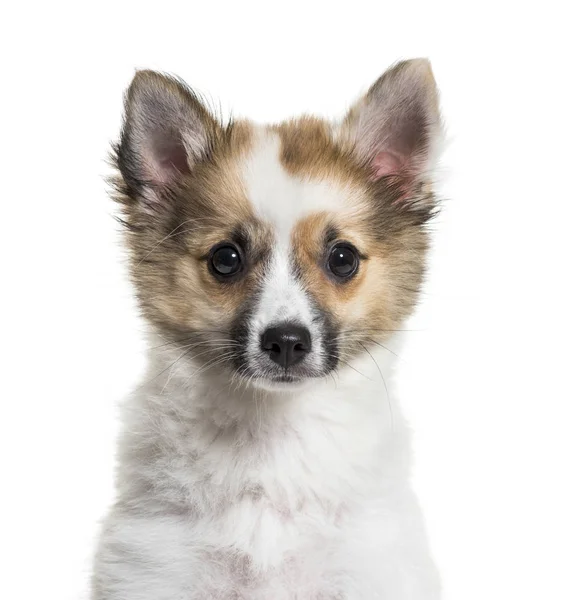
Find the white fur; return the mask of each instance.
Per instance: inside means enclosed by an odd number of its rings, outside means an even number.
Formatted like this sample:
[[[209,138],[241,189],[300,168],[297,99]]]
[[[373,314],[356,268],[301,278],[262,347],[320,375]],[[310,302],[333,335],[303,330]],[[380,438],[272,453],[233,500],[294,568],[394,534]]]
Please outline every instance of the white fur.
[[[178,353],[165,345],[151,353],[147,382],[124,405],[118,476],[118,500],[106,522],[96,562],[93,600],[427,600],[439,598],[439,582],[427,548],[422,519],[408,481],[410,459],[409,436],[393,395],[388,396],[377,366],[390,384],[392,354],[380,348],[373,356],[364,355],[331,378],[317,380],[302,390],[272,391],[233,385],[227,374],[204,370],[184,359],[169,370]],[[251,324],[254,333],[277,320],[292,316],[312,328],[312,308],[304,291],[292,276],[288,258],[291,228],[304,212],[334,208],[343,198],[343,190],[292,179],[279,166],[277,140],[270,135],[248,161],[245,179],[249,195],[259,213],[276,226],[276,245],[267,281]]]
[[[242,166],[243,175],[249,200],[260,217],[274,226],[278,243],[285,247],[289,246],[290,234],[296,222],[305,216],[316,212],[338,210],[348,205],[348,195],[353,191],[328,181],[308,181],[289,175],[280,163],[280,140],[278,134],[261,128],[257,133],[257,138],[254,148]]]
[[[258,217],[271,224],[275,235],[275,240],[272,258],[262,289],[262,293],[250,323],[251,332],[249,354],[262,360],[258,342],[260,335],[266,328],[287,321],[295,322],[308,328],[311,334],[314,350],[306,362],[315,369],[320,369],[324,362],[321,331],[313,319],[315,315],[308,297],[301,284],[293,274],[291,251],[291,234],[294,227],[301,219],[310,214],[322,211],[340,209],[347,201],[348,191],[329,182],[304,181],[293,177],[286,172],[280,162],[280,140],[276,133],[259,130],[257,142],[242,167],[247,195]]]
[[[409,437],[392,395],[392,415],[377,368],[367,356],[353,364],[360,374],[348,368],[337,380],[321,381],[305,391],[291,393],[231,388],[222,375],[210,375],[194,380],[186,366],[171,376],[152,377],[171,363],[176,354],[154,357],[147,377],[153,380],[129,400],[124,409],[124,427],[118,476],[119,502],[107,520],[97,561],[93,600],[186,600],[227,599],[278,600],[282,599],[415,600],[438,598],[438,579],[427,549],[421,516],[408,483]],[[390,376],[390,354],[381,350],[375,357],[387,380]]]

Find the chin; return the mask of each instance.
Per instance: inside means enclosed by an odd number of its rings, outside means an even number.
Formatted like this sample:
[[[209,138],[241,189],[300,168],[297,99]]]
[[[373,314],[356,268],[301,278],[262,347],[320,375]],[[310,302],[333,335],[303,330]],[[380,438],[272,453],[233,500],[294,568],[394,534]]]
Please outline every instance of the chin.
[[[306,389],[314,385],[317,379],[316,377],[300,376],[287,376],[269,377],[258,377],[251,380],[251,383],[254,388],[271,392],[291,392]]]

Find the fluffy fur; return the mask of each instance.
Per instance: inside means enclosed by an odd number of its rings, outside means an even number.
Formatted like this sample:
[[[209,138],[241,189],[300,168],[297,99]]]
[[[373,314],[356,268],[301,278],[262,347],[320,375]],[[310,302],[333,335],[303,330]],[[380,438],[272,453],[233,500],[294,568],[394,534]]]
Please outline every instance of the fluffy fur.
[[[439,581],[427,547],[421,515],[409,485],[409,435],[390,387],[395,333],[413,308],[422,280],[427,243],[426,223],[435,211],[430,172],[439,125],[436,89],[428,62],[419,59],[398,64],[382,76],[339,124],[308,117],[273,126],[259,126],[245,121],[222,126],[182,82],[153,72],[138,72],[127,94],[125,124],[116,152],[119,173],[117,200],[123,205],[132,276],[144,316],[150,325],[149,366],[144,382],[123,406],[123,431],[119,445],[116,502],[106,520],[94,566],[93,600],[369,600],[425,600],[439,597]],[[310,342],[302,361],[283,370],[260,342],[268,328],[294,325],[307,331]],[[360,264],[350,277],[338,278],[329,266],[330,252],[341,244],[353,248]],[[213,268],[213,253],[222,245],[234,248],[242,261],[236,275],[223,278]]]

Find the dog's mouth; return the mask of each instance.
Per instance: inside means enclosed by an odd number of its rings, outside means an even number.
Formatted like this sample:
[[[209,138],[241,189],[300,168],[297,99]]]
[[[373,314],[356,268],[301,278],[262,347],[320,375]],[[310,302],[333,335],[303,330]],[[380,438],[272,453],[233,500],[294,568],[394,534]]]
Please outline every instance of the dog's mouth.
[[[333,365],[330,364],[318,367],[314,367],[307,365],[298,365],[286,370],[278,367],[274,368],[266,364],[261,365],[255,361],[247,366],[243,365],[235,370],[241,380],[257,388],[271,390],[292,390],[307,386],[314,382],[327,376],[332,370]]]
[[[251,349],[237,353],[233,362],[233,370],[237,378],[247,385],[263,389],[276,389],[290,390],[309,385],[328,376],[333,371],[337,369],[339,362],[337,348],[331,348],[316,344],[314,348],[300,360],[288,365],[284,365],[268,356],[267,352]]]
[[[282,374],[280,375],[271,375],[259,376],[250,378],[252,385],[257,388],[269,391],[286,391],[295,390],[305,386],[314,381],[318,377],[317,375],[311,376],[307,375],[303,376],[291,374]]]
[[[289,374],[286,374],[275,377],[271,377],[270,379],[274,382],[281,383],[292,383],[303,380],[303,377],[293,375]]]

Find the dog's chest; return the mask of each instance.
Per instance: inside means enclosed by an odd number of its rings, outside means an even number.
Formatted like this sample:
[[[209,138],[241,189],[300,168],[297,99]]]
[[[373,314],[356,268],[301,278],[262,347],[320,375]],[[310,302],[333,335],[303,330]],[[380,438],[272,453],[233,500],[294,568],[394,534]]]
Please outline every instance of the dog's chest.
[[[199,446],[196,437],[192,448],[186,447],[182,453],[168,453],[154,459],[150,475],[155,478],[154,488],[158,505],[165,506],[165,499],[180,514],[186,515],[185,533],[190,547],[217,548],[216,564],[223,564],[233,579],[240,579],[246,585],[260,584],[261,573],[272,571],[294,580],[310,580],[323,570],[321,565],[327,563],[326,556],[337,544],[345,524],[351,517],[351,484],[355,482],[344,475],[344,465],[332,458],[332,449],[315,438],[313,448],[300,435],[283,435],[280,441],[269,444],[252,439],[242,444],[227,435],[219,434],[212,444]],[[316,447],[323,451],[316,455]]]
[[[198,544],[201,549],[195,556],[198,561],[198,568],[193,569],[195,586],[198,578],[203,581],[198,587],[203,590],[205,597],[224,597],[233,590],[229,598],[260,600],[287,598],[326,599],[336,598],[341,586],[337,581],[339,577],[340,552],[343,547],[341,531],[334,518],[311,508],[306,514],[285,514],[260,500],[255,514],[250,506],[237,505],[225,515],[213,521],[197,522],[190,534],[189,545],[196,549]]]

